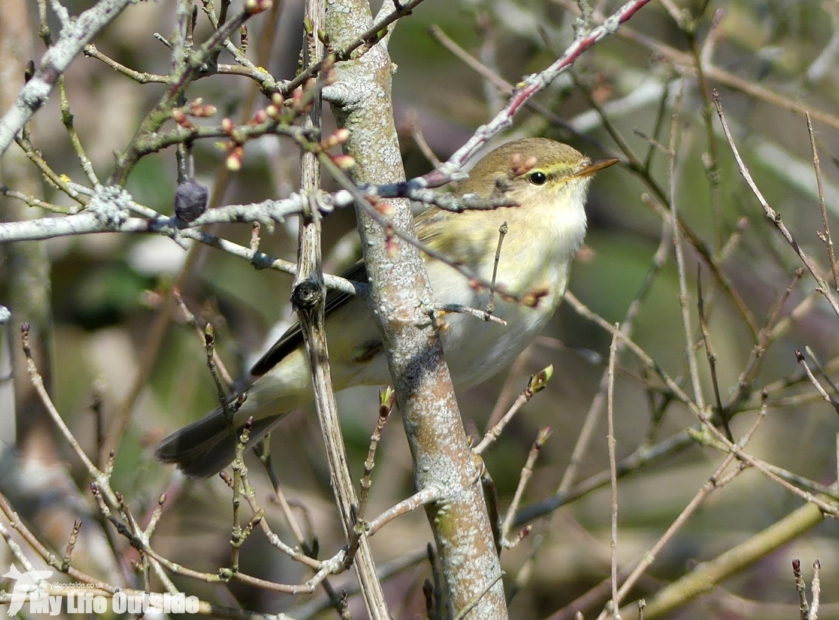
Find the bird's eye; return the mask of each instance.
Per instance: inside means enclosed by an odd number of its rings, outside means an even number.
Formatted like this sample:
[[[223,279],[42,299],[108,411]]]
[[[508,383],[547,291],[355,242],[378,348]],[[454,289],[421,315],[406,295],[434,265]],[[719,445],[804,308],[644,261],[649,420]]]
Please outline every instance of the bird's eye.
[[[540,171],[536,171],[529,174],[528,179],[531,184],[539,186],[545,184],[547,180],[547,177],[545,173]]]

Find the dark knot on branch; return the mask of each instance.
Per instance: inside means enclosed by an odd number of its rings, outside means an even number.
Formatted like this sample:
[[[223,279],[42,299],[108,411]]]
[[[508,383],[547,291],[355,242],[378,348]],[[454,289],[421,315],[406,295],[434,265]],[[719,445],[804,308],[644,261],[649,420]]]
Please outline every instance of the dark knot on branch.
[[[323,299],[323,290],[321,285],[312,279],[307,279],[297,284],[292,290],[291,301],[295,310],[307,310],[316,306]]]

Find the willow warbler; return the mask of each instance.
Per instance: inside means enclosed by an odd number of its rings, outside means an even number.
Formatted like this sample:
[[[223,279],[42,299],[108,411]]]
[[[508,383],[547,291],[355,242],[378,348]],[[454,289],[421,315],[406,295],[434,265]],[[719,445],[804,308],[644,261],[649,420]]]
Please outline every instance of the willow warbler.
[[[497,298],[494,313],[506,326],[459,313],[444,314],[439,329],[454,385],[471,386],[495,374],[509,363],[536,337],[551,318],[565,291],[571,262],[584,239],[586,224],[584,204],[591,177],[596,172],[617,163],[618,159],[591,160],[567,145],[538,137],[507,142],[480,160],[457,190],[458,195],[476,194],[481,197],[504,197],[519,205],[454,213],[433,207],[415,219],[418,239],[488,281],[492,278],[501,224],[507,223],[495,280],[509,295],[528,298],[532,303]],[[313,400],[307,357],[298,325],[289,329],[251,369],[246,400],[234,415],[233,426],[239,429],[250,415],[255,421],[250,437],[254,444],[288,413]],[[378,331],[363,297],[332,291],[326,298],[326,328],[334,388],[340,390],[357,385],[383,385],[391,380]],[[209,477],[233,461],[235,442],[220,408],[203,418],[167,436],[157,448],[156,456],[160,461],[176,463],[188,476]],[[443,262],[426,256],[425,260],[436,302],[478,308],[487,306],[489,291],[474,289],[465,277]],[[344,275],[351,280],[366,281],[365,264],[359,263]]]

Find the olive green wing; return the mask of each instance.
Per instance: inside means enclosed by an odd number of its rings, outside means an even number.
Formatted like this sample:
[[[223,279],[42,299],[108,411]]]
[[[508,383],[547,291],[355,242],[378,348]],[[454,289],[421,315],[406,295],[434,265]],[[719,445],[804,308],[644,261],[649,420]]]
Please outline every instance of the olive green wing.
[[[303,338],[299,324],[295,324],[286,331],[275,343],[253,366],[250,373],[252,377],[257,378],[265,374],[292,352],[303,344]],[[415,221],[418,237],[421,242],[428,243],[441,235],[451,215],[433,206],[417,217]],[[325,312],[327,316],[348,302],[354,295],[332,289],[327,294],[325,308]],[[364,284],[368,283],[368,276],[364,262],[360,261],[341,275],[346,279]]]
[[[299,323],[296,323],[285,332],[263,356],[255,363],[250,372],[251,376],[255,378],[260,377],[268,372],[288,355],[299,347],[303,345],[303,337]],[[355,295],[332,289],[327,292],[325,307],[325,315],[327,316],[347,303]],[[363,261],[359,261],[352,267],[342,274],[345,279],[364,284],[368,282],[366,267]]]

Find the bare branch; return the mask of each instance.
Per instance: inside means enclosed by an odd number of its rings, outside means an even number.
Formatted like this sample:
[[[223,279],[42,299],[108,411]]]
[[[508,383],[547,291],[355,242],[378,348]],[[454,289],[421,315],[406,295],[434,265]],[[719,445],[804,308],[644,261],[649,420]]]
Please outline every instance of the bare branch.
[[[737,162],[740,171],[750,188],[762,206],[765,215],[775,226],[784,238],[795,251],[807,269],[816,281],[818,290],[824,297],[838,318],[839,316],[839,302],[832,290],[818,272],[815,266],[794,239],[781,219],[781,215],[771,207],[762,194],[753,180],[747,167],[742,159],[736,146],[723,113],[719,95],[715,89],[713,95],[715,105],[727,139]]]
[[[0,157],[4,154],[15,137],[32,115],[45,104],[50,94],[69,65],[87,44],[129,4],[132,0],[100,0],[96,5],[84,12],[71,22],[65,23],[58,41],[41,57],[40,66],[30,80],[24,85],[13,106],[0,119]]]

